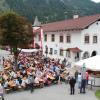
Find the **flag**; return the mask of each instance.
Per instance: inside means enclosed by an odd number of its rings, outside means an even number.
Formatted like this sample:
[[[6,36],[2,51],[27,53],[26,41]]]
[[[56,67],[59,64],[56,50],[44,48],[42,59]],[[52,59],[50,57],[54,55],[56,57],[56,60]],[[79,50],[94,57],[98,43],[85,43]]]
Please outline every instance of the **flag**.
[[[43,29],[41,27],[40,36],[40,47],[42,50],[42,46],[43,34]]]

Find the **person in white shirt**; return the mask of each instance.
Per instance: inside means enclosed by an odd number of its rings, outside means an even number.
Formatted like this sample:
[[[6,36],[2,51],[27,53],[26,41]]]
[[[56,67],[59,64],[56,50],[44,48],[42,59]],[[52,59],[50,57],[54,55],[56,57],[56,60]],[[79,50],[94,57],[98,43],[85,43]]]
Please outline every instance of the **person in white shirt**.
[[[37,77],[35,77],[34,83],[37,84],[39,84],[39,78]]]
[[[78,87],[80,90],[82,80],[82,76],[80,72],[78,75],[77,83],[78,81]]]

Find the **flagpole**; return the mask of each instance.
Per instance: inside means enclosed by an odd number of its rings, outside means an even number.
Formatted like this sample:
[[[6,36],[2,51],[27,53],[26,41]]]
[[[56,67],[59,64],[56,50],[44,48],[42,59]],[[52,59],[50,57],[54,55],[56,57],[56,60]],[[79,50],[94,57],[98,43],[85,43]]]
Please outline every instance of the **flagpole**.
[[[44,29],[40,28],[40,47],[42,51],[43,45],[43,30]]]
[[[34,39],[34,28],[33,30],[33,40],[32,47],[35,48]]]

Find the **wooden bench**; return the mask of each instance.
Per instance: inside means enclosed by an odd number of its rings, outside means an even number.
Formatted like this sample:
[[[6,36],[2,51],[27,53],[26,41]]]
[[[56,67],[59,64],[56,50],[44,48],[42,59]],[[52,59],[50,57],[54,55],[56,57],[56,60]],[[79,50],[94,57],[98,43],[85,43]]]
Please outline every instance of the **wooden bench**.
[[[5,88],[5,93],[7,93],[7,94],[11,92],[12,89],[11,88],[7,88],[6,90]]]
[[[22,88],[21,86],[17,88],[19,92],[20,91],[23,91],[24,90],[23,87]]]

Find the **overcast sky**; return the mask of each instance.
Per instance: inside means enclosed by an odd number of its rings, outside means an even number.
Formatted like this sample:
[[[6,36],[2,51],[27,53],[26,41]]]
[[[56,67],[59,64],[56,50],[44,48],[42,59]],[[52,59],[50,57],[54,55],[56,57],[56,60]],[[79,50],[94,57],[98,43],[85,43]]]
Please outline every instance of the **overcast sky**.
[[[98,2],[96,3],[100,2],[100,0],[91,0],[96,2]]]

